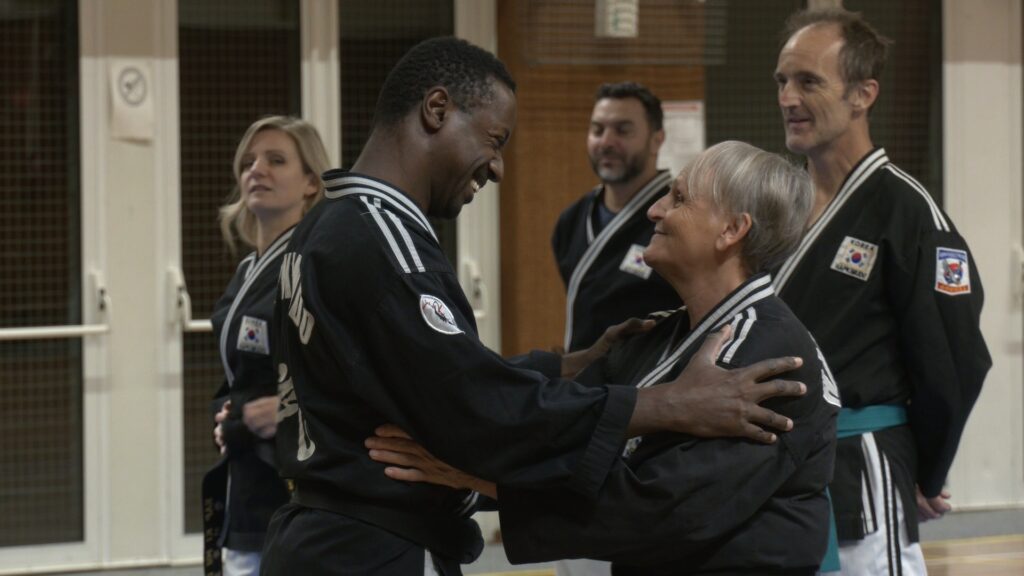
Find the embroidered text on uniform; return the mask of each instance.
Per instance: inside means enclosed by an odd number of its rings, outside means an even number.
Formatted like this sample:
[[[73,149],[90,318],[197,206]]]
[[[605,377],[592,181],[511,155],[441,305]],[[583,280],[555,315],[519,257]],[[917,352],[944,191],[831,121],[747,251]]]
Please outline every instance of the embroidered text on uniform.
[[[301,255],[297,253],[289,253],[284,256],[280,274],[280,300],[285,301],[291,300],[288,310],[288,315],[298,330],[300,340],[304,345],[309,343],[315,324],[315,320],[308,310],[304,307],[301,280]]]

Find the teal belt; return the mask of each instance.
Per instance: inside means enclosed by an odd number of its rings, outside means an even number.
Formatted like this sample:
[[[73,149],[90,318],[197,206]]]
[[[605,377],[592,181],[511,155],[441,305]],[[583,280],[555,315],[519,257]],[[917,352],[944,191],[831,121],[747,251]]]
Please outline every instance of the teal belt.
[[[884,404],[855,409],[842,408],[839,414],[837,428],[837,438],[846,438],[906,424],[908,420],[905,405]]]
[[[908,422],[905,405],[882,404],[855,409],[843,408],[839,412],[837,427],[837,438],[847,438],[902,425]],[[834,511],[831,511],[831,498],[827,489],[826,493],[830,503],[830,527],[827,551],[820,567],[820,572],[840,571],[837,534]]]

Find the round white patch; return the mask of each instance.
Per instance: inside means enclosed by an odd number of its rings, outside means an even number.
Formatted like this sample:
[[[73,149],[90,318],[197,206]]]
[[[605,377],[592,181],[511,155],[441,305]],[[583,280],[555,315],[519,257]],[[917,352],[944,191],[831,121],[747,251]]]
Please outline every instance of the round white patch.
[[[459,334],[464,332],[458,326],[455,320],[455,316],[443,301],[435,296],[425,294],[420,297],[420,308],[422,316],[428,326],[439,332],[446,334]]]

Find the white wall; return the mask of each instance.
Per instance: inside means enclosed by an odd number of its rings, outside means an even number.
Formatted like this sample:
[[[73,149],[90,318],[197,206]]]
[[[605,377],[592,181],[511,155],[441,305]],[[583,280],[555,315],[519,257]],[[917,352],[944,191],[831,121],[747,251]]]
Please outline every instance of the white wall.
[[[1020,0],[945,0],[943,4],[944,50],[945,207],[970,244],[984,283],[986,300],[981,324],[994,364],[970,420],[948,482],[958,508],[1024,506],[1024,393],[1022,385],[1021,259],[1013,249],[1021,243],[1022,148],[1021,51],[1022,16]]]

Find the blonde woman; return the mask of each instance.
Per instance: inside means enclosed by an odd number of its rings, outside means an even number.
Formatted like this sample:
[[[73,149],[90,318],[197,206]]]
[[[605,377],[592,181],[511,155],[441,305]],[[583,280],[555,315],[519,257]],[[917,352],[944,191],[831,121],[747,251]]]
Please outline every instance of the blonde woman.
[[[220,209],[221,230],[226,242],[234,250],[238,242],[254,249],[239,265],[223,296],[217,303],[211,318],[226,378],[214,401],[221,406],[215,417],[214,439],[224,458],[204,477],[203,498],[206,573],[239,576],[258,574],[263,540],[271,514],[289,498],[286,487],[279,477],[274,462],[273,438],[277,427],[277,374],[272,361],[272,337],[270,327],[279,271],[284,250],[296,224],[325,194],[320,175],[328,165],[327,153],[315,128],[300,119],[273,115],[254,122],[241,139],[232,165],[237,185],[231,201]]]

